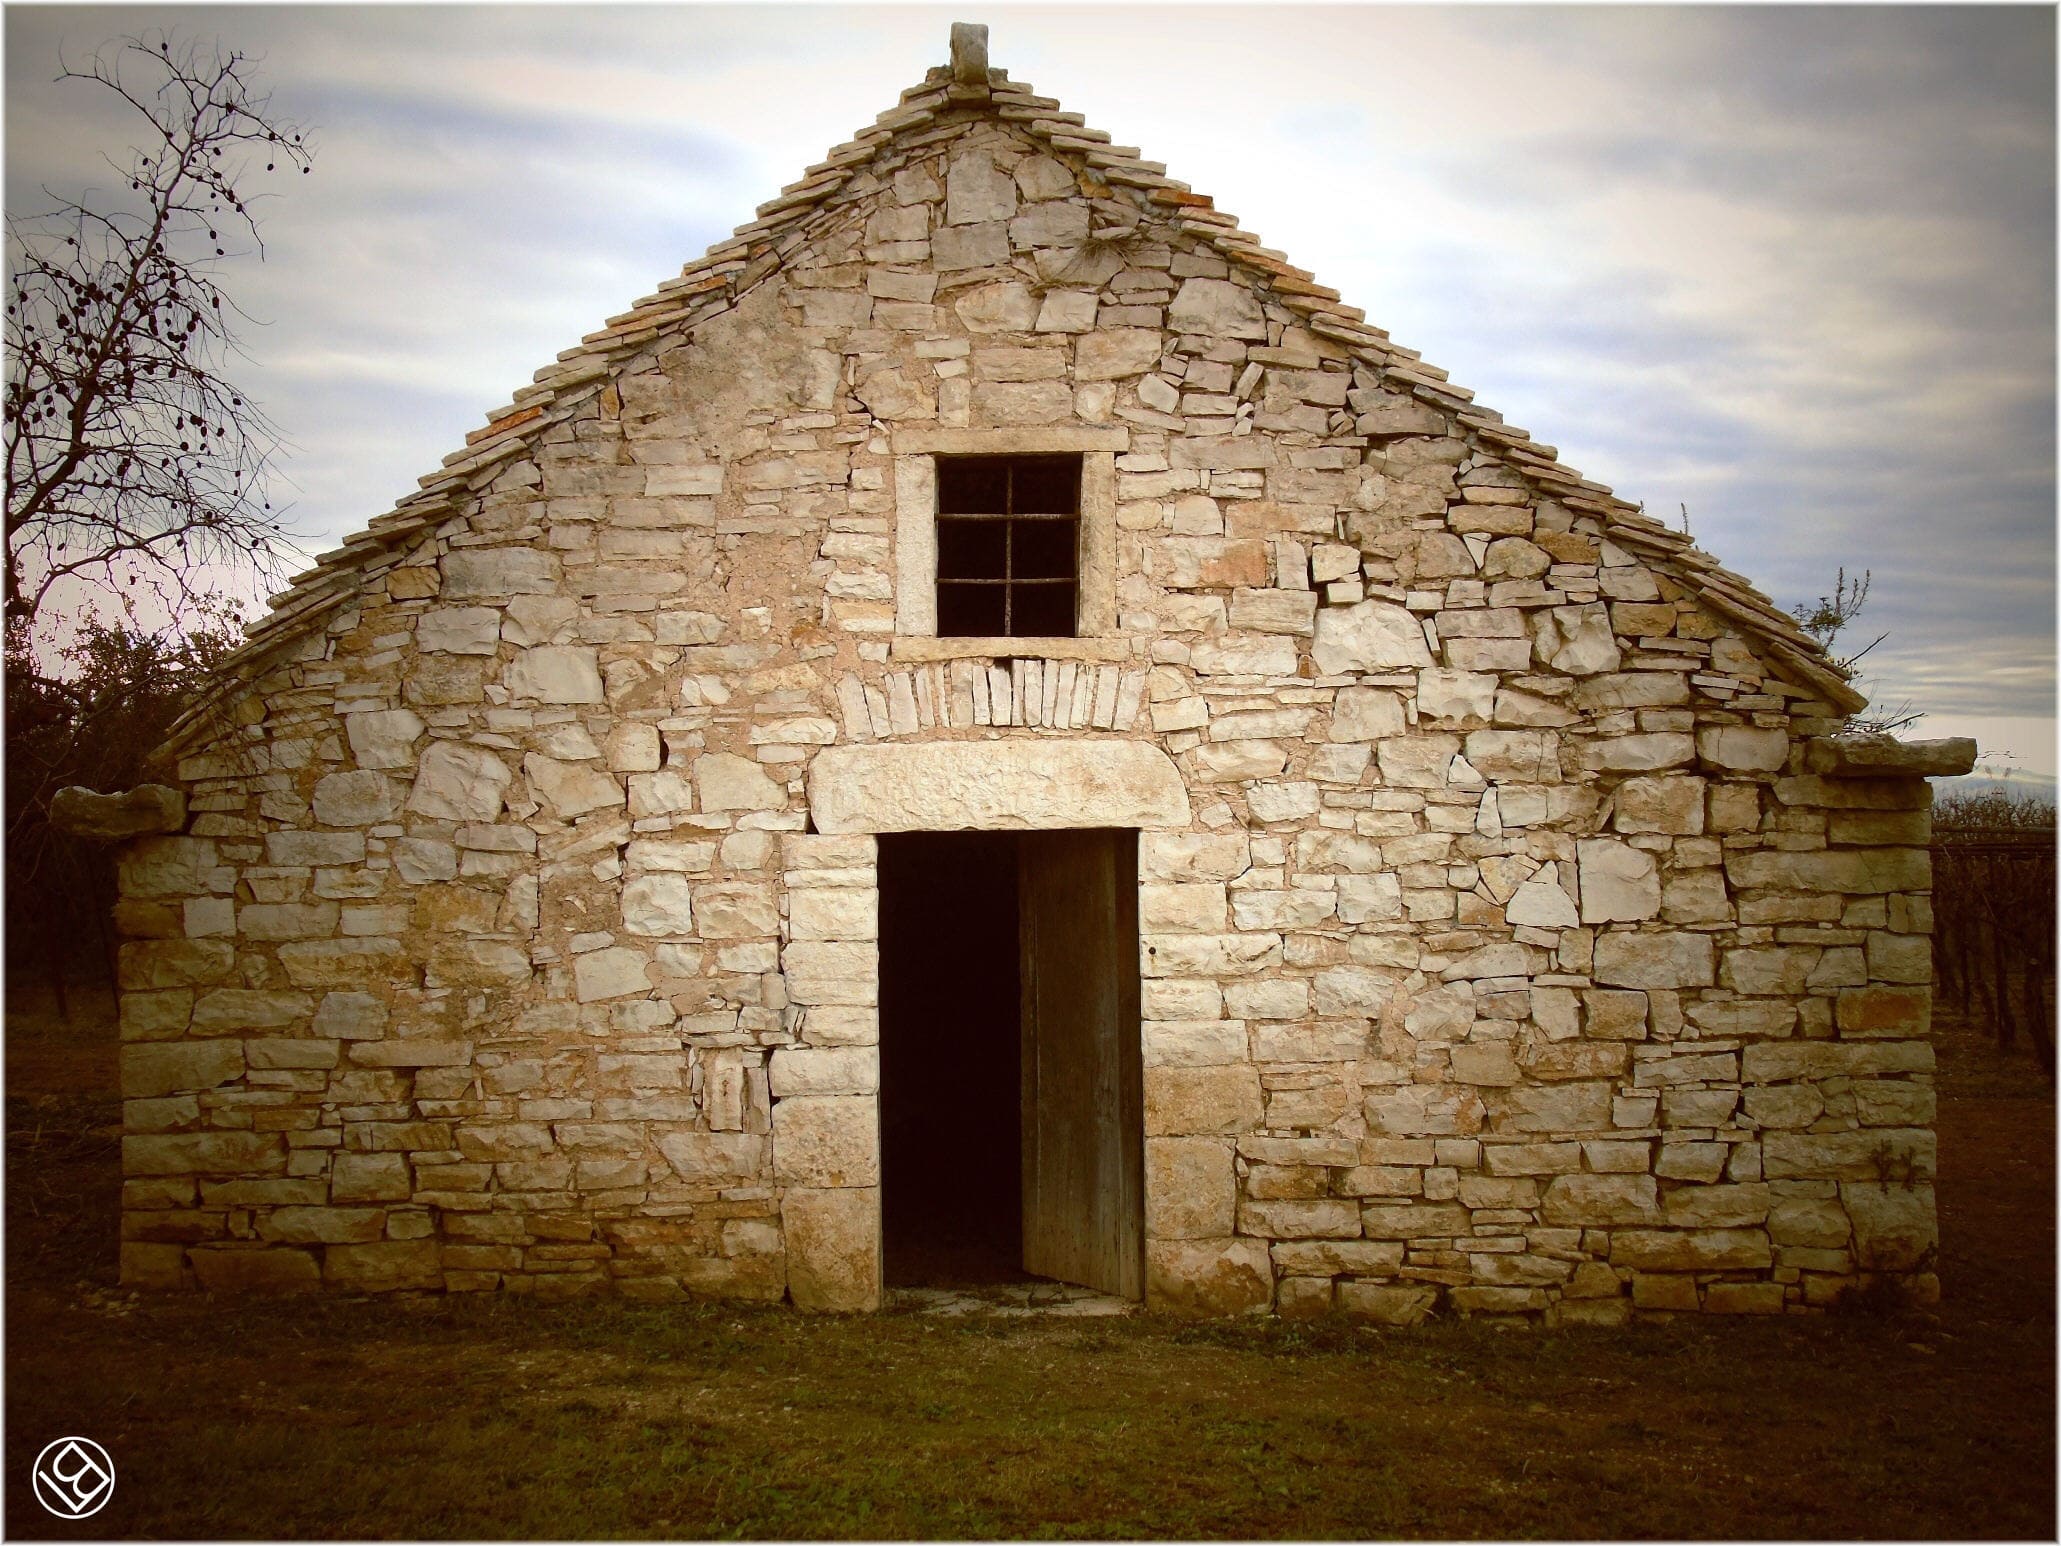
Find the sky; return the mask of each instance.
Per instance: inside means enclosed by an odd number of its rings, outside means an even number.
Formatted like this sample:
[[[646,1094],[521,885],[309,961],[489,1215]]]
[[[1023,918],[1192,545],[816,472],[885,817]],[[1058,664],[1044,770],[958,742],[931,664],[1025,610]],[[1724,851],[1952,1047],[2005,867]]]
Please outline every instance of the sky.
[[[991,62],[1158,161],[1583,472],[1677,524],[1787,607],[1829,592],[1840,567],[1874,576],[1854,646],[1887,633],[1865,662],[1864,691],[1927,712],[1908,735],[1976,734],[1987,760],[2055,771],[2055,11],[2049,7],[955,6],[8,6],[5,12],[5,197],[10,212],[114,181],[97,158],[129,132],[110,97],[51,81],[59,66],[128,31],[167,26],[258,56],[278,114],[308,126],[318,159],[263,209],[265,257],[224,271],[253,318],[237,378],[285,434],[293,521],[314,553],[384,512],[540,367],[706,249],[945,58],[952,19],[988,22]]]

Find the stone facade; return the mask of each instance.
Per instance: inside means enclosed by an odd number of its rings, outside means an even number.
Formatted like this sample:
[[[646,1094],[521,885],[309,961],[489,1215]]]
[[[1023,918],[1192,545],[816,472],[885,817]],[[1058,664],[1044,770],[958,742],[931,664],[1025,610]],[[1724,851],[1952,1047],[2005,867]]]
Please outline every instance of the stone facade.
[[[723,1295],[860,1309],[880,1301],[875,832],[938,825],[1140,828],[1147,1301],[1170,1310],[1419,1319],[1434,1309],[1616,1324],[1646,1311],[1808,1312],[1878,1273],[1930,1290],[1934,1225],[1926,783],[1906,765],[1856,767],[1824,744],[1860,700],[1764,597],[1486,411],[1188,190],[1022,87],[961,60],[761,211],[760,219],[548,370],[434,479],[289,591],[174,746],[185,828],[128,840],[121,861],[125,1281],[154,1288]],[[1074,450],[1085,458],[1082,638],[1031,643],[938,639],[926,596],[930,456],[954,449]]]

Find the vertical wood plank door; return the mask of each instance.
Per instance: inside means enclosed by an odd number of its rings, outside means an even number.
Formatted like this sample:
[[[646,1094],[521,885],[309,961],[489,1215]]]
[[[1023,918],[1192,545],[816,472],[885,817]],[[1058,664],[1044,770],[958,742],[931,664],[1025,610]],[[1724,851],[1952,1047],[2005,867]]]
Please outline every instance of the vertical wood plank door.
[[[1023,1261],[1029,1272],[1135,1299],[1142,1297],[1142,1107],[1135,832],[1087,830],[1026,833],[1018,850],[1022,972],[1023,1122]]]

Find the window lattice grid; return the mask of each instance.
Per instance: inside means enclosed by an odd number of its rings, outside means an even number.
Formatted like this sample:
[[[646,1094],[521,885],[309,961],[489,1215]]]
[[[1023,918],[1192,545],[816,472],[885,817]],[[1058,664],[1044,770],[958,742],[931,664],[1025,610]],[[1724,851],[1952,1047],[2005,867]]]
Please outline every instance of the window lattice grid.
[[[1077,455],[941,458],[937,464],[938,629],[943,636],[1074,636],[1076,629],[1081,458]]]

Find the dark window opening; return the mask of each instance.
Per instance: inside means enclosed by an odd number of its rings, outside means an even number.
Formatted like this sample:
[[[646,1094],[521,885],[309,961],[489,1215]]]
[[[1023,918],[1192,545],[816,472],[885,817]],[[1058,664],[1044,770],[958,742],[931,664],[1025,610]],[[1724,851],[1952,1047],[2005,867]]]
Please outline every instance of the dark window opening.
[[[937,463],[938,628],[940,636],[1075,636],[1082,456],[1064,455],[940,457]]]

